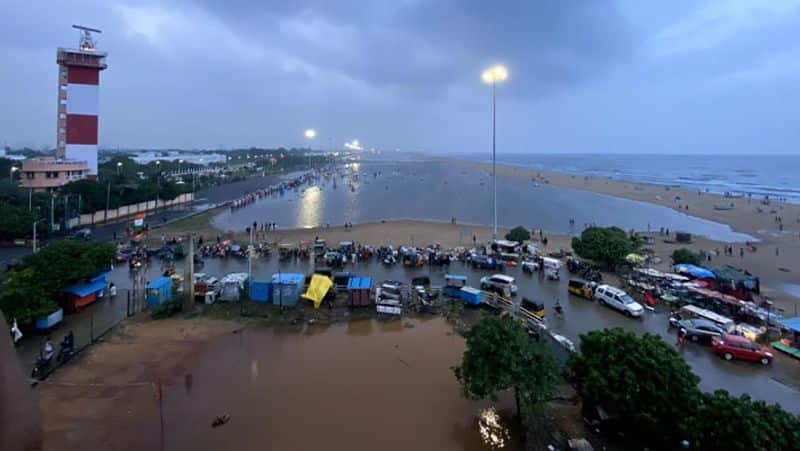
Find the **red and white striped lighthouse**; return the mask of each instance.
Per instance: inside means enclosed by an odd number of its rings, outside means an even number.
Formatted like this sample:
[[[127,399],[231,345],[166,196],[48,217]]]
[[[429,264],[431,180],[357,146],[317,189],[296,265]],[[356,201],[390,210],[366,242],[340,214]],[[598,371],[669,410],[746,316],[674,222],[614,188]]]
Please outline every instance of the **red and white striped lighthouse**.
[[[59,84],[56,158],[87,162],[89,177],[96,177],[98,160],[98,139],[99,111],[98,106],[100,71],[107,68],[105,61],[106,53],[96,51],[90,32],[101,32],[98,30],[75,26],[81,31],[80,49],[69,49],[59,48],[57,54],[57,62],[59,66]]]

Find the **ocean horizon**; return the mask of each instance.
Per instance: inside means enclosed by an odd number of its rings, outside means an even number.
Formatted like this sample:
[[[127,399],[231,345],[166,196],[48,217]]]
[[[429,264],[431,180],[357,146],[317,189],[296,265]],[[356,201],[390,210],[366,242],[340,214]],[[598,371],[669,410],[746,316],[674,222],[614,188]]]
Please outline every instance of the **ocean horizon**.
[[[554,172],[676,187],[719,194],[750,195],[757,197],[784,198],[791,203],[800,203],[800,172],[796,171],[800,164],[800,155],[755,155],[733,154],[728,155],[714,154],[697,155],[683,154],[555,154],[497,153],[497,164],[549,172]],[[465,153],[443,154],[430,156],[461,159],[491,164],[491,153]]]

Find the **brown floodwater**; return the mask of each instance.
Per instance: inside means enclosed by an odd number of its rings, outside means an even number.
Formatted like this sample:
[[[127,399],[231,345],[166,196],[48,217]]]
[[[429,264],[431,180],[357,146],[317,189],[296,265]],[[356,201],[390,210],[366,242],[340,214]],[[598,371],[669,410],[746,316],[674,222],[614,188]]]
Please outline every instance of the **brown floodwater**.
[[[399,450],[420,449],[443,450],[489,450],[478,431],[478,415],[487,404],[465,400],[450,367],[459,364],[465,344],[442,318],[385,322],[373,320],[344,324],[306,326],[303,331],[274,328],[266,329],[252,328],[225,337],[213,345],[184,379],[184,385],[171,388],[164,401],[165,441],[167,450],[342,450],[365,449]],[[219,427],[211,428],[213,418],[228,413],[231,421]],[[500,407],[504,418],[509,419],[511,403],[504,398]]]

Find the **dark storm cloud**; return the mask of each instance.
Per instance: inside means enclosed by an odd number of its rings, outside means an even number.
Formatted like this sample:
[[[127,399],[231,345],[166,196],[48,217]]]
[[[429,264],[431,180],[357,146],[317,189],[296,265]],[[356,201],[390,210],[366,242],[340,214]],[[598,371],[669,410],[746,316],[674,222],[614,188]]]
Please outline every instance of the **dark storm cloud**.
[[[784,119],[792,116],[800,77],[800,0],[682,0],[666,2],[627,0],[162,0],[0,0],[0,82],[4,109],[0,109],[0,141],[15,145],[52,146],[55,139],[56,47],[76,46],[78,36],[70,27],[74,22],[103,29],[98,48],[109,53],[109,68],[102,74],[100,142],[102,146],[199,147],[305,145],[302,130],[317,127],[319,144],[332,148],[356,137],[369,147],[472,151],[484,149],[491,136],[490,89],[480,82],[481,71],[495,62],[507,65],[510,76],[498,92],[498,147],[520,151],[590,152],[611,149],[624,152],[791,151],[799,131]]]
[[[282,45],[324,69],[338,72],[380,88],[397,88],[404,92],[423,94],[444,92],[450,84],[477,79],[483,67],[494,62],[507,63],[515,81],[511,89],[517,94],[532,95],[542,94],[601,75],[605,69],[630,55],[638,40],[613,1],[543,1],[497,2],[468,0],[400,1],[387,8],[386,1],[363,2],[305,0],[297,2],[205,2],[204,7],[232,27],[271,40],[279,39]],[[324,23],[332,34],[342,33],[347,39],[347,48],[331,48],[324,38],[315,41],[304,40],[280,30],[288,23],[312,27]],[[342,36],[330,36],[334,41]]]

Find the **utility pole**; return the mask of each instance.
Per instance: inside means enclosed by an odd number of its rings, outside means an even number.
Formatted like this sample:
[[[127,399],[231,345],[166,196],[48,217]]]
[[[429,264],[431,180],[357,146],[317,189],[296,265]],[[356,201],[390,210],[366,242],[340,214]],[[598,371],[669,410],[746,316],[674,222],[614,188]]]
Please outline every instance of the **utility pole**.
[[[69,229],[69,209],[68,211],[69,204],[68,200],[70,195],[66,194],[64,197],[64,209],[63,226],[63,230],[66,231]]]
[[[36,226],[39,221],[41,221],[41,219],[40,219],[33,222],[32,241],[32,253],[36,254],[37,250],[37,233]]]
[[[50,230],[53,231],[54,229],[54,206],[55,200],[54,202],[55,197],[51,193],[51,202],[50,221]]]
[[[111,182],[109,179],[107,186],[107,196],[106,207],[104,217],[104,223],[107,223],[108,219],[108,212],[110,204],[110,194]]]
[[[184,272],[184,296],[182,307],[183,312],[187,313],[193,310],[195,301],[194,298],[194,283],[193,279],[194,273],[194,240],[192,235],[189,235],[188,239],[189,249],[187,257],[187,261]]]
[[[30,212],[32,209],[32,188],[29,188],[28,204],[28,208]]]

